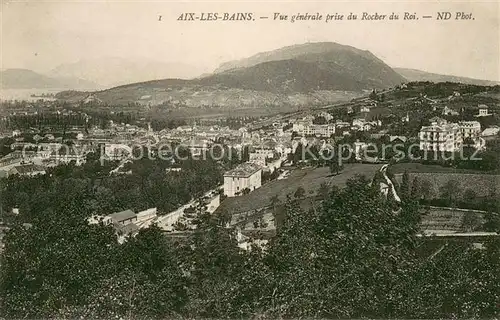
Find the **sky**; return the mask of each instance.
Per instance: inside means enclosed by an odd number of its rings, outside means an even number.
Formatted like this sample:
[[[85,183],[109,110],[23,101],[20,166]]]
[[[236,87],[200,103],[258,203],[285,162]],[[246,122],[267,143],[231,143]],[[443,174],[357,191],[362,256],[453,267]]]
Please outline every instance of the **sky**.
[[[431,72],[500,81],[500,1],[453,1],[447,0],[409,1],[283,1],[277,2],[257,1],[132,1],[128,0],[114,1],[95,0],[39,1],[32,0],[18,1],[1,0],[1,68],[26,68],[41,72],[46,72],[63,63],[70,63],[85,59],[112,57],[186,63],[201,68],[206,72],[212,71],[222,62],[244,58],[260,52],[276,49],[284,46],[308,42],[331,41],[370,51],[391,66],[413,68]],[[177,21],[183,12],[205,13],[212,12],[252,12],[256,21]],[[401,17],[396,21],[346,21],[324,22],[326,14],[348,14],[352,12],[359,15],[363,12],[390,15],[393,11]],[[273,21],[273,13],[281,13],[289,16],[306,13],[323,15],[323,21]],[[453,16],[449,21],[436,21],[436,13],[449,10]],[[456,12],[472,13],[473,20],[455,20]],[[416,13],[420,20],[402,20],[403,12]],[[432,15],[432,19],[423,19],[423,15]],[[270,19],[259,19],[266,15]]]

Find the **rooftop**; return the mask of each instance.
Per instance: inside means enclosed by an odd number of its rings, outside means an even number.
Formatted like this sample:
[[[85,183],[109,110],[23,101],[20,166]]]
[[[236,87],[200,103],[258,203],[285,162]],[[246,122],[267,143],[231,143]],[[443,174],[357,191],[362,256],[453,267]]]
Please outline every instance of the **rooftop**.
[[[32,164],[29,164],[25,165],[15,166],[14,169],[20,174],[24,174],[36,172],[44,172],[45,170],[46,169],[42,166]]]
[[[420,131],[422,132],[425,131],[437,131],[435,132],[444,131],[450,131],[458,128],[458,125],[456,124],[443,124],[441,125],[437,125],[423,126]]]
[[[226,172],[224,175],[226,177],[248,177],[260,170],[262,169],[259,165],[252,163],[245,163],[236,167],[236,168]]]
[[[132,210],[128,209],[123,211],[114,213],[109,215],[109,217],[118,222],[130,219],[136,217],[136,215]]]

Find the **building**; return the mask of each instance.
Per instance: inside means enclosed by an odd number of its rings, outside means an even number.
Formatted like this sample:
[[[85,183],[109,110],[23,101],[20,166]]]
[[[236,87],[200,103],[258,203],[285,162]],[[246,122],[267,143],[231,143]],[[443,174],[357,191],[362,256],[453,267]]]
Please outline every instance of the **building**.
[[[37,147],[37,150],[40,151],[48,151],[52,152],[60,150],[63,145],[62,143],[39,143]]]
[[[6,155],[0,159],[0,167],[3,167],[8,166],[14,164],[22,164],[32,162],[36,157],[36,152],[34,151],[24,151],[16,150]]]
[[[229,171],[224,174],[224,194],[229,197],[237,196],[243,194],[245,189],[249,192],[254,190],[260,187],[261,185],[262,168],[259,165],[251,163],[245,163],[240,165],[234,169]]]
[[[93,216],[87,219],[88,224],[94,224],[101,223],[105,225],[113,225],[116,231],[120,232],[124,231],[123,227],[128,226],[131,231],[136,230],[147,227],[157,218],[157,208],[155,207],[136,213],[129,209],[104,216],[98,215]]]
[[[460,128],[463,140],[465,141],[465,139],[469,138],[473,141],[476,142],[478,141],[481,134],[481,124],[477,121],[461,121],[458,123]]]
[[[334,134],[335,134],[335,125],[333,124],[319,125],[312,125],[314,124],[310,125],[304,126],[303,134],[306,135],[311,135],[325,137],[329,137]]]
[[[37,149],[37,145],[33,143],[25,142],[15,142],[10,145],[11,150],[33,150]]]
[[[402,117],[401,120],[401,121],[405,123],[409,123],[410,122],[409,111],[408,113],[407,111],[406,116]]]
[[[266,159],[271,159],[273,158],[275,154],[274,150],[262,147],[257,147],[252,150],[249,154],[249,162],[254,163],[260,166],[265,166],[266,164]]]
[[[459,114],[460,113],[452,109],[447,106],[445,106],[442,112],[442,115],[454,116],[458,116]]]
[[[367,106],[362,106],[360,109],[360,113],[368,113],[370,112],[370,108]]]
[[[478,106],[478,115],[477,113],[476,117],[482,117],[488,116],[492,115],[488,113],[488,106],[487,106],[483,104]]]
[[[353,119],[351,128],[352,130],[363,131],[369,131],[373,129],[378,126],[381,126],[381,122],[380,120],[376,121],[367,121],[363,118],[355,118],[357,119]]]
[[[86,162],[86,151],[77,149],[75,146],[68,148],[62,148],[58,151],[52,152],[50,159],[54,161],[58,164],[68,164],[74,162],[78,167]]]
[[[130,223],[136,222],[138,219],[137,215],[132,210],[128,209],[120,212],[118,212],[108,215],[110,223],[115,223],[121,225],[126,225]]]
[[[340,120],[336,120],[335,124],[336,128],[349,128],[351,127],[351,123],[349,122],[344,121]]]
[[[325,119],[328,122],[332,120],[333,120],[334,117],[329,113],[324,111],[322,112],[320,112],[317,116],[317,117],[321,117]]]
[[[462,132],[460,126],[455,123],[447,123],[446,120],[435,117],[431,119],[431,126],[423,126],[420,131],[419,137],[420,141],[420,149],[430,151],[453,152],[458,150],[463,144]]]
[[[408,137],[399,135],[392,136],[392,134],[389,138],[389,140],[391,143],[398,144],[402,144],[406,143]]]
[[[46,173],[45,168],[42,166],[31,164],[26,164],[28,165],[24,165],[16,166],[9,170],[8,175],[13,175],[30,176],[34,176],[40,174],[42,175]]]
[[[354,153],[355,159],[359,161],[364,159],[364,154],[368,144],[364,142],[355,141],[357,142],[354,142]]]
[[[493,139],[497,137],[500,132],[500,127],[496,126],[492,126],[487,128],[482,132],[481,136],[485,139]]]
[[[193,138],[186,142],[186,143],[190,152],[193,157],[198,157],[202,156],[207,152],[210,150],[211,146],[210,141],[206,139],[194,138]]]
[[[303,120],[298,120],[292,124],[292,131],[295,132],[300,135],[303,135],[305,127],[312,125],[312,120],[307,120],[301,119]]]
[[[127,159],[132,156],[132,148],[129,146],[125,144],[117,143],[105,143],[104,146],[104,154],[107,159],[114,160],[122,160]]]

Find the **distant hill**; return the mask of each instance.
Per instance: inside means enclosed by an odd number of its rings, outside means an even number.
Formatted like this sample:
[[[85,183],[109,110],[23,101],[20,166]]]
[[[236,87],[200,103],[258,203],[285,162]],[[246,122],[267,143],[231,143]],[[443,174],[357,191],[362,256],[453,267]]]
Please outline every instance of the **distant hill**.
[[[99,83],[106,87],[111,87],[150,80],[170,78],[185,78],[187,79],[196,77],[202,74],[203,70],[187,64],[179,63],[168,63],[142,59],[133,61],[128,59],[118,58],[110,58],[91,59],[86,59],[73,63],[62,64],[49,72],[49,75],[60,77],[75,77]]]
[[[150,105],[165,103],[170,103],[187,106],[209,106],[213,105],[228,106],[258,106],[286,104],[299,105],[328,103],[338,101],[339,97],[358,95],[363,92],[395,86],[406,80],[370,52],[334,43],[310,43],[286,47],[274,51],[258,54],[249,58],[224,64],[212,74],[190,80],[172,79],[164,79],[128,84],[95,93],[97,97],[106,103],[120,103],[137,102]],[[72,92],[59,94],[60,98],[72,101],[81,101],[86,95]]]
[[[393,70],[385,63],[370,52],[352,47],[331,42],[319,42],[317,43],[309,43],[289,46],[268,52],[260,53],[245,59],[223,63],[213,72],[221,73],[236,69],[247,68],[263,63],[273,61],[292,60],[316,64],[317,68],[334,74],[344,80],[350,79],[345,86],[350,87],[353,81],[366,88],[371,88],[375,87],[382,88],[393,86],[406,80]]]
[[[234,69],[209,76],[195,81],[197,84],[206,85],[222,85],[233,88],[249,89],[260,91],[267,91],[277,93],[294,93],[298,92],[305,93],[317,90],[336,90],[357,91],[372,88],[371,84],[357,80],[341,71],[337,69],[336,65],[328,65],[328,63],[309,62],[291,59],[289,60],[271,61],[262,63],[245,68]]]
[[[422,71],[421,70],[402,68],[392,68],[402,76],[409,81],[420,81],[443,82],[455,82],[467,84],[480,85],[487,86],[498,85],[500,82],[463,77],[448,75],[444,75]]]
[[[95,89],[99,87],[96,83],[72,77],[51,77],[26,69],[7,69],[0,72],[0,85],[2,89],[81,89]]]

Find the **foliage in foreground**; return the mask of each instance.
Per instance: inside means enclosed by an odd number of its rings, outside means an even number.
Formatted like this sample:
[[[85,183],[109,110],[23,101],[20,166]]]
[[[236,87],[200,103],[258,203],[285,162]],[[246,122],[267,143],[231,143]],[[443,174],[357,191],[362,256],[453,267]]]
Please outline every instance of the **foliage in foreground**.
[[[191,317],[220,318],[284,317],[359,318],[491,318],[499,316],[500,286],[500,242],[485,243],[485,250],[474,250],[469,244],[442,243],[422,255],[420,248],[425,245],[416,237],[418,220],[417,204],[408,199],[400,212],[363,178],[351,179],[345,189],[331,191],[323,203],[306,212],[299,207],[299,198],[286,203],[286,221],[264,252],[256,248],[250,251],[241,251],[237,246],[235,231],[224,227],[217,217],[201,215],[197,230],[184,242],[172,242],[155,226],[143,231],[120,246],[111,227],[84,224],[85,208],[77,199],[57,212],[46,212],[33,220],[33,227],[16,226],[5,237],[6,246],[1,258],[1,308],[3,316],[35,318],[61,317],[110,318],[116,316],[126,318]]]

